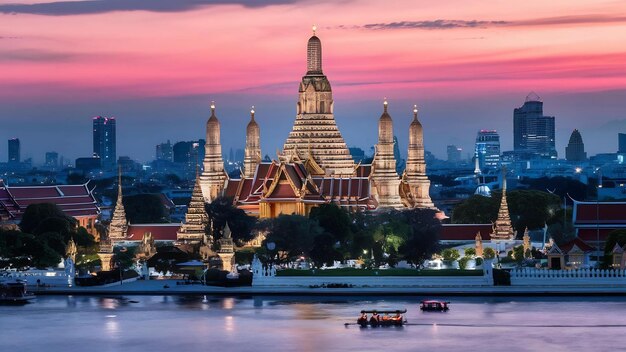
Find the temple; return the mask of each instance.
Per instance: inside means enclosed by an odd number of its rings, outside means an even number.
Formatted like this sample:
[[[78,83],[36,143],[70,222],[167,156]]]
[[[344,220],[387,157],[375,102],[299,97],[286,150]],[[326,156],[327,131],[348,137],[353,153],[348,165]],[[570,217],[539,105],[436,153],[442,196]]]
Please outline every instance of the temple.
[[[509,213],[508,209],[508,205],[506,197],[506,167],[502,167],[502,195],[500,207],[498,213],[497,219],[493,225],[493,230],[490,235],[492,240],[511,240],[515,238],[515,234],[512,227]]]
[[[121,173],[120,169],[118,177],[118,193],[117,200],[110,224],[109,226],[108,237],[113,242],[125,240],[127,236],[128,226],[128,222],[126,216],[125,209],[122,201],[123,197],[122,190]]]
[[[255,118],[255,109],[251,110],[250,121],[246,128],[245,158],[239,179],[229,178],[225,172],[220,137],[220,125],[215,113],[215,104],[211,104],[211,116],[207,122],[206,135],[206,153],[203,165],[204,170],[200,177],[200,186],[205,203],[219,196],[231,197],[234,205],[252,215],[262,218],[272,218],[282,214],[308,215],[312,208],[321,204],[332,203],[350,211],[365,210],[369,211],[412,208],[427,208],[436,209],[429,195],[430,182],[426,174],[426,164],[424,160],[423,128],[417,116],[417,105],[413,110],[413,118],[409,128],[408,160],[404,172],[400,176],[396,169],[397,161],[394,155],[394,134],[392,118],[388,110],[389,104],[386,98],[383,104],[383,112],[378,121],[378,141],[372,163],[368,165],[354,162],[336,123],[333,109],[334,103],[330,82],[323,72],[322,63],[322,43],[314,32],[307,42],[307,71],[300,81],[295,121],[281,151],[277,153],[277,161],[261,161],[260,127]]]
[[[200,178],[197,172],[196,175],[196,180],[189,205],[185,217],[185,223],[182,225],[177,233],[177,241],[181,243],[187,243],[195,246],[203,242],[205,235],[205,229],[208,223],[208,217],[205,208],[205,204],[200,184]]]

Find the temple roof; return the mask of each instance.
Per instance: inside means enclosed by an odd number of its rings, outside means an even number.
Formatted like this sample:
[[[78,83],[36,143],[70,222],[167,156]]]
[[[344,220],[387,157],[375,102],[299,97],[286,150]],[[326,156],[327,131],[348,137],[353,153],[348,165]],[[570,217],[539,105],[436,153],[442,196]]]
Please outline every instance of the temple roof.
[[[150,232],[152,236],[155,241],[177,241],[177,232],[181,225],[180,223],[166,223],[162,224],[133,224],[129,225],[127,233],[127,241],[142,241],[143,236],[146,232]]]
[[[97,216],[100,212],[97,202],[88,186],[88,183],[80,185],[58,185],[36,186],[7,186],[0,182],[0,215],[15,220],[20,220],[28,205],[42,203],[51,203],[56,205],[69,216],[77,217],[86,216]]]

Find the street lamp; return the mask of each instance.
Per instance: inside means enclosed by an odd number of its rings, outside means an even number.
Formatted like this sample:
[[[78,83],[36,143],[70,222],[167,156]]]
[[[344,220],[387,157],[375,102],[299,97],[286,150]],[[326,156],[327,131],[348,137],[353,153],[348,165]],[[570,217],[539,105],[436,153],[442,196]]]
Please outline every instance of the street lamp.
[[[599,250],[600,252],[600,242],[599,237],[600,239],[599,224],[599,194],[601,187],[602,189],[602,184],[598,184],[597,188],[596,197],[596,235],[597,239],[596,244],[597,248],[596,249],[596,266],[599,261],[600,255]]]

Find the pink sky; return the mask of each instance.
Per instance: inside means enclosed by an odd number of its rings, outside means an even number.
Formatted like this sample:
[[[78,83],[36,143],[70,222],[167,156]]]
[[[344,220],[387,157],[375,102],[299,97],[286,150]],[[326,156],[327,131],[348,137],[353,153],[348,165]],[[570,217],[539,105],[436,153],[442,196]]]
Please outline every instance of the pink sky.
[[[286,100],[295,102],[297,82],[305,70],[305,46],[313,21],[317,24],[324,51],[324,70],[333,85],[338,104],[378,103],[384,95],[409,107],[413,103],[434,105],[452,101],[462,108],[462,102],[499,96],[519,97],[508,103],[507,119],[529,91],[537,91],[543,97],[622,90],[626,87],[626,5],[623,1],[527,0],[521,2],[468,0],[464,1],[275,1],[284,4],[248,7],[237,5],[208,5],[182,10],[160,11],[101,9],[76,11],[70,2],[58,5],[51,0],[13,1],[17,4],[0,6],[0,103],[18,106],[35,102],[43,109],[60,105],[106,101],[108,106],[134,99],[203,96],[208,101],[217,96],[234,105],[239,95],[256,96],[258,100]],[[129,0],[128,5],[148,3],[148,0]],[[559,110],[554,107],[547,113],[559,116]],[[568,136],[574,123],[564,126]],[[609,113],[605,121],[620,117]],[[0,119],[14,118],[1,112]],[[473,130],[491,126],[476,125]],[[30,8],[18,4],[36,4]]]

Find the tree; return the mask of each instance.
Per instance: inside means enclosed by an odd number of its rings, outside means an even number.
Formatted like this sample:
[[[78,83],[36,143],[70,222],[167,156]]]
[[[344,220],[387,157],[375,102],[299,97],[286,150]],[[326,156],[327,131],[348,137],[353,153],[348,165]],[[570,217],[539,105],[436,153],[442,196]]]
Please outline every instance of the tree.
[[[452,262],[459,259],[460,258],[460,254],[458,250],[452,248],[448,248],[443,250],[441,254],[443,258],[444,261]]]
[[[476,256],[476,252],[475,248],[471,247],[468,247],[464,249],[464,256],[467,257],[472,258]]]
[[[74,218],[67,216],[56,204],[48,203],[39,203],[35,204],[30,204],[26,209],[19,225],[22,232],[36,234],[51,231],[56,231],[60,228],[68,228],[73,228],[77,222]],[[50,220],[50,223],[41,224],[50,218],[66,220],[65,222]],[[55,227],[53,228],[48,228],[48,226]]]
[[[439,235],[441,228],[441,223],[436,217],[436,211],[431,209],[411,209],[403,212],[404,218],[409,227],[409,232],[405,241],[399,246],[398,253],[408,262],[419,266],[427,259],[431,257],[437,250],[439,242]]]
[[[292,260],[302,255],[309,256],[315,243],[315,238],[324,232],[317,222],[303,216],[297,215],[286,215],[282,214],[273,219],[272,227],[265,240],[264,245],[268,243],[275,243],[275,251],[282,254],[279,260],[284,261]]]
[[[626,230],[615,230],[609,233],[606,239],[604,250],[604,254],[603,267],[609,267],[612,263],[613,259],[612,252],[616,244],[623,248],[626,243]]]
[[[341,254],[336,247],[336,242],[334,236],[326,232],[314,236],[313,242],[313,246],[309,254],[311,259],[316,267],[320,267],[324,265],[331,266],[333,265],[335,260],[342,260],[343,258]]]
[[[467,267],[468,262],[472,259],[466,255],[458,260],[459,267],[461,270],[465,270]]]
[[[496,253],[495,250],[490,247],[488,247],[483,250],[483,258],[486,259],[493,259],[496,257]]]
[[[206,212],[213,226],[212,228],[207,227],[206,231],[215,241],[219,240],[222,236],[226,223],[228,223],[233,238],[238,244],[242,244],[253,239],[253,230],[255,226],[256,219],[248,215],[242,210],[237,208],[233,205],[232,198],[222,197],[218,197],[211,202],[205,205]]]
[[[328,203],[313,208],[309,214],[309,218],[318,222],[321,227],[337,241],[344,245],[352,239],[351,222],[349,214],[334,203]]]
[[[143,194],[132,195],[122,197],[127,219],[130,223],[165,223],[169,222],[169,215],[167,210],[158,194],[145,193]]]

